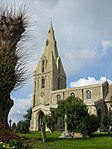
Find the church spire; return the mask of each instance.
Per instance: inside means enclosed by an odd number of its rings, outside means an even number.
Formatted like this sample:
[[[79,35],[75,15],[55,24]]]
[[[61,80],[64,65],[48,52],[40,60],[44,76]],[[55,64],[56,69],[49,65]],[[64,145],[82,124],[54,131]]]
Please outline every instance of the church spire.
[[[50,55],[50,53],[53,53],[54,59],[57,59],[59,57],[58,53],[57,46],[55,38],[53,26],[53,25],[51,20],[50,30],[49,28],[48,34],[48,38],[47,38],[45,47],[44,54],[44,55],[48,56],[46,55]]]
[[[54,30],[53,30],[53,24],[52,24],[52,20],[51,20],[51,25],[50,25],[49,34],[48,35],[50,35],[55,41]],[[50,37],[48,36],[48,37]]]

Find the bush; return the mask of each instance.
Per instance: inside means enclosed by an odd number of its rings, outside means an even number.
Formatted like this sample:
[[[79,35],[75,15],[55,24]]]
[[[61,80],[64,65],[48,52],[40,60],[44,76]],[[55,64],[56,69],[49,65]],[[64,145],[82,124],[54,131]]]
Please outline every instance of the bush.
[[[14,140],[12,140],[10,141],[6,143],[7,142],[3,143],[5,142],[0,142],[0,149],[21,149],[22,145],[22,143],[18,141]]]
[[[29,128],[28,124],[24,121],[19,121],[17,124],[16,132],[17,131],[19,133],[28,133],[29,132]]]
[[[18,140],[22,139],[21,138],[21,137],[16,134],[16,133],[11,130],[7,128],[6,127],[3,123],[0,122],[0,143],[1,141],[6,142],[13,139]]]
[[[16,124],[14,122],[12,125],[12,129],[15,133],[16,131]]]
[[[83,135],[87,135],[91,136],[91,134],[97,131],[99,127],[99,125],[98,118],[94,115],[93,114],[91,115],[87,114],[89,115],[85,117],[80,124],[79,128],[81,132]]]

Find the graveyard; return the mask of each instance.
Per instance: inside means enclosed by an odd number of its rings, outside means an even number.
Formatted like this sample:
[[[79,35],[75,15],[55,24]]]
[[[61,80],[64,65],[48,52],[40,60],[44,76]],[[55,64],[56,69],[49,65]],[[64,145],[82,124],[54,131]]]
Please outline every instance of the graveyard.
[[[97,133],[93,134],[93,136],[89,138],[79,139],[60,139],[59,136],[60,136],[62,132],[58,131],[56,131],[53,133],[47,132],[47,141],[44,143],[42,142],[41,133],[40,131],[36,132],[31,132],[28,134],[22,134],[20,135],[26,137],[26,141],[23,143],[25,143],[33,148],[42,149],[58,149],[56,148],[63,149],[101,149],[99,148],[104,149],[108,149],[106,148],[111,149],[112,147],[112,137],[108,137],[107,133],[106,132],[104,133]]]

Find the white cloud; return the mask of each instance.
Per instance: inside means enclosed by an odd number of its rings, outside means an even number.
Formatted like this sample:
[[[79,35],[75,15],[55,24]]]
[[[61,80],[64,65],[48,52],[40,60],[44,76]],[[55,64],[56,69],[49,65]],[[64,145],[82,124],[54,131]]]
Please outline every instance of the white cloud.
[[[108,79],[105,78],[107,77],[101,77],[100,80],[97,80],[93,77],[88,77],[87,79],[83,78],[81,78],[77,81],[75,82],[71,82],[70,85],[72,87],[76,87],[89,85],[102,83],[106,81],[107,79],[110,85],[111,83],[112,85],[112,81]]]
[[[27,113],[26,112],[32,105],[31,104],[31,100],[32,98],[30,94],[28,97],[29,98],[23,99],[16,99],[12,97],[13,101],[14,101],[14,105],[10,111],[8,118],[12,120],[12,122],[16,122],[16,123],[20,120],[21,120],[25,119],[23,117],[23,115]]]
[[[109,45],[108,40],[109,38],[111,41],[112,35],[112,28],[111,30],[112,22],[111,20],[112,16],[112,8],[111,10],[112,1],[108,0],[108,4],[106,0],[98,0],[100,1],[94,0],[95,1],[85,0],[84,4],[81,0],[69,0],[71,1],[65,0],[37,0],[32,0],[34,1],[26,0],[9,0],[11,1],[5,0],[5,3],[9,3],[14,2],[17,6],[19,5],[20,6],[22,2],[24,4],[29,8],[31,15],[30,19],[33,25],[30,25],[30,29],[34,32],[30,33],[31,37],[33,34],[33,40],[30,42],[28,41],[29,46],[31,49],[34,56],[33,56],[35,60],[35,63],[38,63],[38,58],[43,51],[44,43],[46,37],[47,39],[47,33],[49,26],[51,18],[53,19],[54,28],[58,45],[59,53],[60,53],[63,60],[62,60],[65,67],[65,69],[68,75],[71,74],[80,72],[80,70],[84,70],[86,66],[91,65],[91,63],[94,63],[102,60],[102,57],[108,48],[104,47]],[[100,43],[101,40],[103,42],[101,43],[104,48],[99,50],[96,50],[96,48]],[[0,0],[1,3],[3,1],[1,0]],[[106,38],[107,40],[106,42],[105,40]]]
[[[73,51],[73,52],[70,52],[70,50],[67,50],[66,49],[66,53],[64,55],[64,59],[66,59],[65,64],[64,62],[65,68],[65,72],[66,70],[67,74],[71,75],[69,74],[74,74],[74,73],[76,74],[81,71],[82,71],[83,68],[83,71],[85,67],[94,63],[98,61],[99,61],[97,54],[98,53],[94,50],[95,49],[91,50],[91,55],[90,53],[90,49],[74,49],[74,51],[73,50],[72,48],[71,51]]]
[[[101,43],[103,54],[106,54],[109,48],[111,48],[112,50],[112,40],[103,40]]]

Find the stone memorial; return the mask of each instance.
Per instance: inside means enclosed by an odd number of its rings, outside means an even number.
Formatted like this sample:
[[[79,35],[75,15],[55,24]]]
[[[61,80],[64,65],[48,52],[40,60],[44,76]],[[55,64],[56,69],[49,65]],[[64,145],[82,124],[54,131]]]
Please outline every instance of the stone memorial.
[[[65,120],[64,118],[65,124],[65,129],[59,138],[72,138],[72,137],[67,128],[67,115],[65,115]]]

